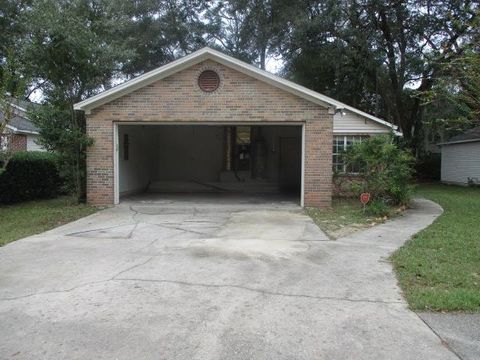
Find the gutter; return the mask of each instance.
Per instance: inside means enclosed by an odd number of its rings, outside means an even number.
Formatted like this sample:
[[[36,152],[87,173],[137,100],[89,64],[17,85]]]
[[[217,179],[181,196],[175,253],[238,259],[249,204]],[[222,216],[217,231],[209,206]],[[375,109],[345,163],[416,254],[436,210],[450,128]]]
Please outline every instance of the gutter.
[[[480,140],[480,138],[475,138],[477,139],[460,140],[458,141],[446,142],[435,144],[438,146],[442,146],[458,144],[467,143],[475,142],[479,142]]]
[[[15,133],[22,134],[26,134],[39,135],[39,132],[26,130],[22,130],[14,127],[15,126],[9,125],[6,126]]]

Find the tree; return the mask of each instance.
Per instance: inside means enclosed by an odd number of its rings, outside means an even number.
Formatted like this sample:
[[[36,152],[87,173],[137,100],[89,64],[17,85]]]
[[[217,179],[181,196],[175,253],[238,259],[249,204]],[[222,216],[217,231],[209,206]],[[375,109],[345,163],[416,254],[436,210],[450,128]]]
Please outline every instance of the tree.
[[[122,74],[128,77],[137,75],[146,72],[191,52],[206,44],[204,37],[206,25],[200,15],[208,8],[210,1],[186,0],[146,0],[142,1],[119,0],[115,1],[104,1],[111,4],[107,8],[117,19],[121,19],[122,23],[115,35],[124,42],[124,47],[132,51],[121,67]]]
[[[447,70],[453,78],[451,83],[458,85],[459,91],[453,92],[452,101],[456,104],[464,108],[466,113],[465,117],[472,122],[473,125],[480,125],[480,54],[477,49],[472,49],[466,51],[462,56],[454,60],[449,64]]]
[[[475,126],[480,126],[480,56],[479,49],[474,46],[465,49],[462,55],[446,63],[442,67],[442,73],[431,90],[420,94],[426,105],[425,128],[431,136],[439,141],[444,141],[449,137],[457,134]]]
[[[265,69],[268,55],[276,54],[289,30],[290,26],[297,13],[298,7],[295,2],[284,0],[230,0],[226,1],[217,1],[215,5],[209,8],[206,13],[207,23],[206,27],[209,40],[216,46],[233,56],[250,63],[257,64],[260,68]]]
[[[296,24],[284,55],[290,72],[294,78],[307,82],[317,90],[324,91],[335,97],[367,111],[375,113],[400,126],[405,138],[415,148],[422,137],[422,121],[425,108],[421,98],[416,93],[431,90],[442,70],[440,64],[452,61],[463,53],[464,45],[470,43],[478,29],[475,25],[479,10],[477,2],[456,0],[432,1],[393,0],[389,1],[371,0],[352,0],[336,1],[309,2],[304,11],[305,21]]]
[[[24,77],[20,68],[22,64],[18,61],[16,52],[19,40],[24,34],[24,28],[21,16],[31,1],[5,0],[0,0],[0,112],[1,116],[0,121],[0,144],[1,162],[5,166],[10,156],[10,133],[8,130],[8,125],[14,115],[14,109],[12,105],[12,97],[23,97],[26,84]]]
[[[23,97],[25,90],[26,81],[19,72],[19,64],[14,55],[13,51],[9,51],[4,65],[0,74],[1,75],[0,80],[0,160],[2,167],[6,167],[12,154],[11,143],[11,131],[9,128],[11,121],[15,116],[15,112],[14,103],[16,99]]]
[[[73,104],[110,86],[112,81],[119,73],[120,66],[131,53],[124,48],[122,40],[116,37],[116,32],[123,22],[123,18],[119,18],[109,12],[109,2],[76,0],[34,0],[28,12],[24,14],[23,22],[27,25],[28,36],[23,38],[22,49],[22,58],[28,72],[32,75],[34,84],[41,89],[49,106],[31,116],[40,128],[40,142],[48,149],[56,151],[61,155],[60,169],[69,181],[69,188],[81,198],[83,191],[83,180],[85,176],[85,149],[91,142],[85,134],[84,118],[73,110]]]
[[[31,0],[0,0],[0,68],[5,63],[8,53],[15,50],[17,48],[18,42],[25,34],[25,25],[22,20],[22,15],[31,4]]]

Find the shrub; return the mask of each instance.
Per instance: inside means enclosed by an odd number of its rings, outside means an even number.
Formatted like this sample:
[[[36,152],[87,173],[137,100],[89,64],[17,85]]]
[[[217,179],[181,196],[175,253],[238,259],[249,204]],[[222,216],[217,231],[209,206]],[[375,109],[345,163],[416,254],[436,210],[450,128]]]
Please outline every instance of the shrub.
[[[61,180],[59,176],[56,164],[56,157],[54,154],[45,152],[17,152],[12,157],[8,163],[6,169],[0,176],[0,203],[12,203],[29,200],[54,197],[60,192]]]
[[[350,198],[355,196],[358,194],[354,190],[358,183],[362,181],[361,177],[355,174],[333,173],[333,196],[340,198]]]
[[[405,205],[409,202],[413,187],[411,184],[413,173],[414,158],[408,150],[403,150],[395,143],[393,135],[382,135],[372,137],[365,141],[355,144],[346,152],[345,157],[348,166],[352,168],[360,169],[359,179],[361,180],[352,185],[352,189],[355,194],[359,196],[361,192],[367,192],[371,194],[371,200],[366,210],[376,215],[385,215],[385,208],[397,205]]]
[[[370,201],[366,207],[366,212],[368,215],[381,216],[381,217],[385,216],[389,216],[391,212],[391,208],[381,199],[375,199],[371,201]]]

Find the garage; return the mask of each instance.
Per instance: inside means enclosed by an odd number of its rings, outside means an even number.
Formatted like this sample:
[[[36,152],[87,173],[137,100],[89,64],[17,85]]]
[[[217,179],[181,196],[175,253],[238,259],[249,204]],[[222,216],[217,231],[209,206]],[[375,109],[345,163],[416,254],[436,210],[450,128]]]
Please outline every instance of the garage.
[[[302,206],[323,208],[330,206],[332,191],[332,155],[333,119],[343,105],[327,97],[209,48],[204,48],[177,60],[75,104],[74,108],[85,113],[87,134],[94,142],[87,150],[87,202],[96,205],[118,204],[121,200],[134,194],[202,193],[248,194],[280,194],[291,197]]]
[[[273,198],[281,198],[301,204],[303,151],[302,125],[294,124],[289,125],[272,123],[260,124],[237,123],[233,124],[208,124],[116,123],[116,181],[118,188],[115,195],[119,201],[132,195],[142,194],[193,193],[236,195],[261,195]]]

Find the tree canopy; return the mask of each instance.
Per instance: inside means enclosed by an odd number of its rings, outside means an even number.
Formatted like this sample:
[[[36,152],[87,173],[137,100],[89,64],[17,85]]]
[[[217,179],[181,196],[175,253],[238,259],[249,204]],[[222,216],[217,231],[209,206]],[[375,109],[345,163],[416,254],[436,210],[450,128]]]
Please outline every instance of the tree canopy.
[[[443,0],[439,1],[409,1],[349,0],[339,1],[329,0],[310,4],[301,25],[295,27],[284,55],[287,60],[287,69],[294,78],[310,87],[382,117],[400,126],[406,139],[411,141],[413,146],[421,136],[424,107],[421,94],[430,91],[443,74],[446,64],[454,61],[463,54],[467,44],[471,44],[478,32],[479,4],[472,1]]]
[[[399,126],[410,145],[418,150],[421,146],[425,127],[430,126],[432,117],[448,119],[469,118],[468,127],[478,120],[478,83],[479,3],[471,0],[297,0],[145,0],[141,1],[119,0],[0,0],[0,71],[4,68],[7,54],[12,51],[20,63],[21,77],[30,79],[26,97],[34,90],[40,90],[45,101],[70,110],[73,103],[200,48],[208,45],[265,69],[268,59],[274,58],[283,65],[282,75],[313,89],[383,118]],[[449,106],[438,106],[443,102]]]

